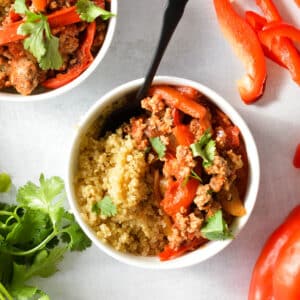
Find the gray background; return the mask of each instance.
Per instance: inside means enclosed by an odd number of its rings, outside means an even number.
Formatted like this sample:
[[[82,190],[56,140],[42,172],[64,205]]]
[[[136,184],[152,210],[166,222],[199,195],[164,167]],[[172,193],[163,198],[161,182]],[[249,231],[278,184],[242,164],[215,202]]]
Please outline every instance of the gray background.
[[[261,184],[256,206],[249,222],[236,240],[222,252],[206,262],[186,269],[171,271],[148,271],[124,265],[114,260],[93,247],[81,254],[68,254],[60,266],[60,272],[48,279],[38,279],[34,280],[55,299],[173,299],[237,300],[246,299],[250,277],[253,265],[266,238],[299,201],[300,189],[300,171],[293,168],[291,163],[296,144],[300,142],[300,89],[291,79],[288,72],[268,61],[268,78],[264,96],[256,105],[247,106],[241,102],[234,82],[240,78],[244,71],[243,67],[223,38],[219,30],[211,1],[199,0],[189,0],[184,17],[169,46],[158,72],[161,75],[174,75],[198,81],[214,89],[227,99],[240,113],[246,120],[257,142],[262,168]],[[39,103],[10,103],[0,102],[0,170],[9,172],[13,177],[14,183],[18,186],[29,180],[36,180],[42,171],[48,176],[57,175],[64,177],[66,166],[66,155],[78,120],[99,97],[117,85],[143,76],[153,52],[160,28],[162,14],[166,1],[158,0],[119,0],[119,10],[116,32],[110,49],[101,65],[83,84],[62,97]],[[285,1],[275,1],[286,18],[300,26],[299,16],[300,10],[290,1],[284,6]]]

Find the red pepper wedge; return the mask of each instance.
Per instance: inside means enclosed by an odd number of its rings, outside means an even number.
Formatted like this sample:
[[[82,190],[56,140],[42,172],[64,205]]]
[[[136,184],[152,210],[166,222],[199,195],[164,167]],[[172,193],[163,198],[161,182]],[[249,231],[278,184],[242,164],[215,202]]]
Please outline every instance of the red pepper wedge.
[[[166,245],[164,249],[159,255],[159,257],[161,261],[165,261],[169,260],[174,259],[181,256],[187,252],[192,251],[199,247],[199,246],[207,241],[206,239],[196,239],[196,238],[191,241],[175,250],[176,249],[172,249],[169,245]]]
[[[187,125],[179,125],[175,127],[174,126],[173,133],[174,135],[178,144],[184,146],[189,146],[193,143],[195,138],[194,137],[193,133],[192,133]]]
[[[191,204],[196,194],[197,189],[199,185],[199,181],[195,179],[191,178],[186,184],[181,180],[175,181],[170,184],[165,193],[164,198],[161,202],[161,206],[168,215],[172,216],[179,212],[181,207],[188,208]]]
[[[248,300],[260,300],[273,299],[273,275],[275,268],[276,263],[283,246],[287,243],[294,233],[300,230],[300,204],[292,211],[281,226],[277,228],[267,241],[264,246],[256,263],[253,272],[250,285]]]
[[[300,168],[300,145],[299,143],[296,149],[293,161],[293,163],[296,168]]]
[[[257,32],[263,29],[263,27],[267,25],[267,19],[261,16],[255,12],[251,11],[246,11],[245,14],[245,20],[250,24],[253,29]]]
[[[237,14],[228,0],[214,0],[215,9],[220,26],[226,39],[228,40],[236,54],[242,61],[246,69],[247,74],[243,78],[239,80],[238,85],[239,90],[242,100],[247,104],[255,102],[262,95],[266,78],[266,63],[262,47],[255,32],[249,24],[241,17]]]
[[[200,120],[202,126],[206,129],[210,128],[211,126],[209,114],[207,109],[201,104],[184,95],[175,89],[169,86],[161,85],[157,85],[152,87],[149,91],[149,96],[157,95],[164,99],[168,105],[181,111],[188,115],[189,115]]]
[[[192,99],[192,100],[196,100],[198,99],[200,95],[199,91],[193,88],[194,87],[186,86],[177,86],[174,88],[184,95]]]
[[[276,262],[274,270],[273,279],[273,295],[275,300],[300,300],[300,230],[299,230],[294,232],[294,233],[288,241],[282,248]]]
[[[94,38],[96,30],[96,25],[95,21],[88,25],[86,32],[86,36],[79,50],[78,54],[78,58],[79,62],[68,70],[66,73],[60,73],[56,75],[56,77],[48,79],[42,83],[42,87],[43,86],[50,89],[55,89],[60,87],[72,81],[79,76],[82,72],[86,70],[93,60],[93,57],[90,51]]]
[[[279,21],[281,21],[281,17],[278,10],[274,4],[272,0],[256,0],[256,4],[260,7],[264,14],[268,22]]]
[[[288,38],[284,37],[279,37],[277,36],[273,38],[271,49],[265,45],[265,41],[260,38],[261,43],[263,44],[265,48],[268,48],[268,51],[272,54],[271,59],[273,56],[275,62],[279,61],[279,64],[285,66],[290,72],[293,79],[296,83],[300,85],[300,55],[297,49],[294,45]],[[275,22],[280,23],[282,19],[277,9],[272,0],[256,0],[257,5],[261,8],[268,22],[271,23]]]
[[[46,10],[47,4],[47,0],[32,0],[32,4],[35,10],[35,11],[40,12],[42,12]]]

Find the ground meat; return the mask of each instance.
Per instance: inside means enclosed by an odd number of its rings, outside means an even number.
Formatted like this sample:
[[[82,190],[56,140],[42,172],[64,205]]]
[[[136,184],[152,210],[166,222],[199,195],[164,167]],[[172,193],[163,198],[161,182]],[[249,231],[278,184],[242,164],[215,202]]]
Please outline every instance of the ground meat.
[[[228,152],[227,150],[227,155],[230,160],[231,164],[231,169],[232,167],[233,171],[235,171],[242,168],[243,166],[243,161],[241,155],[237,155],[237,154],[232,151],[234,150],[229,150]]]
[[[203,128],[199,119],[192,119],[189,125],[189,128],[190,130],[193,134],[195,138],[195,140],[199,140],[204,133],[206,131]]]
[[[155,95],[152,97],[146,97],[146,98],[142,100],[141,104],[142,108],[146,109],[146,110],[150,111],[154,114],[156,114],[164,110],[165,106],[165,102],[159,96]]]
[[[215,129],[216,139],[215,137],[216,144],[218,149],[224,149],[226,147],[227,139],[227,135],[225,131],[222,127],[221,128],[220,126]]]
[[[11,85],[15,87],[18,92],[23,95],[29,95],[37,86],[39,82],[39,75],[38,68],[37,64],[28,58],[24,57],[21,58],[16,60],[12,60],[11,65],[9,78],[10,78]]]
[[[92,47],[92,49],[91,49],[93,53],[97,52],[102,45],[104,41],[106,33],[107,24],[105,23],[100,19],[97,20],[96,28],[96,32]]]
[[[210,191],[211,189],[209,185],[207,184],[204,185],[200,184],[196,192],[196,197],[194,198],[194,202],[200,211],[206,209],[209,202],[210,203],[212,200],[212,196]]]
[[[169,246],[173,249],[177,249],[182,245],[180,244],[185,243],[191,241],[195,238],[200,238],[201,234],[200,229],[203,223],[203,218],[197,216],[193,213],[190,214],[186,216],[181,212],[175,215],[174,220],[174,226],[173,226],[171,235],[168,238],[169,242]]]
[[[141,150],[145,150],[149,144],[147,139],[144,134],[146,127],[146,125],[144,121],[144,117],[139,117],[137,118],[131,118],[130,121],[130,132],[129,132],[131,136],[135,141],[138,149]]]
[[[196,165],[196,163],[194,159],[193,160],[193,156],[192,152],[189,147],[178,145],[176,149],[176,158],[178,162],[178,165],[181,166],[179,172],[179,177],[181,178],[185,178],[190,175],[191,171]]]
[[[6,87],[8,78],[8,73],[9,73],[8,69],[9,67],[7,61],[7,60],[2,57],[0,57],[0,88],[2,88]]]
[[[226,181],[226,177],[225,177],[222,175],[215,175],[213,176],[212,176],[210,181],[209,184],[210,187],[212,191],[217,192],[219,192],[222,188]]]
[[[213,164],[212,165],[205,168],[206,173],[210,175],[216,174],[225,176],[226,178],[230,173],[230,169],[226,160],[227,159],[225,159],[219,155],[215,155],[214,158]]]
[[[71,25],[64,27],[64,30],[62,30],[59,36],[59,49],[62,55],[67,54],[71,54],[75,52],[79,46],[79,40],[78,36],[79,32],[77,27],[74,23],[74,25]]]
[[[150,118],[147,119],[147,126],[146,135],[149,137],[154,137],[163,135],[167,135],[172,133],[173,125],[173,121],[172,112],[171,108],[166,108],[163,114],[162,115],[158,115],[152,114]]]

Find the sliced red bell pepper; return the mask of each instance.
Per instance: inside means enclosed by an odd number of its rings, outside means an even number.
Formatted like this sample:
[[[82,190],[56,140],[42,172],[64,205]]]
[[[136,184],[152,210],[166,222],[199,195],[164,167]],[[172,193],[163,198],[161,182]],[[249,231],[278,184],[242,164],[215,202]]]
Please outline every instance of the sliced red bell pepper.
[[[300,0],[295,0],[295,2],[300,8]]]
[[[283,247],[288,242],[295,232],[300,232],[300,204],[292,211],[281,226],[277,228],[267,241],[263,248],[254,268],[250,285],[248,300],[260,300],[273,299],[273,276],[276,262]]]
[[[264,14],[268,22],[281,21],[281,17],[278,10],[274,4],[272,0],[256,0],[256,4],[260,7]]]
[[[183,113],[177,109],[175,108],[173,108],[172,113],[173,121],[175,126],[182,125]]]
[[[300,230],[294,232],[290,239],[288,241],[282,248],[277,258],[274,270],[273,279],[273,295],[275,300],[300,300]]]
[[[273,38],[271,49],[265,45],[265,41],[260,38],[261,42],[264,46],[264,48],[268,48],[268,51],[272,56],[269,57],[281,65],[285,66],[289,71],[294,81],[298,84],[300,84],[300,55],[297,49],[294,45],[288,38],[284,37],[279,37],[277,36]],[[277,9],[272,0],[256,0],[257,5],[261,8],[268,22],[271,23],[275,22],[280,23],[282,19]]]
[[[257,32],[263,29],[263,27],[267,25],[267,19],[261,16],[255,12],[251,11],[246,11],[245,14],[245,18],[246,20],[256,32]]]
[[[184,146],[190,146],[194,141],[194,136],[187,125],[179,125],[175,127],[174,126],[173,133],[174,135],[178,144]]]
[[[47,4],[47,0],[32,0],[32,4],[35,10],[35,11],[40,12],[44,12],[46,10]]]
[[[166,245],[164,249],[159,255],[159,257],[161,261],[165,261],[169,260],[174,259],[181,256],[187,252],[192,251],[196,249],[202,244],[206,242],[208,240],[202,239],[196,239],[196,238],[175,250],[173,249],[168,245]]]
[[[241,97],[246,104],[250,104],[257,100],[262,95],[266,78],[266,63],[262,47],[255,32],[247,22],[237,14],[228,0],[214,0],[215,9],[220,26],[226,39],[228,40],[236,54],[242,61],[246,69],[247,74],[238,82],[238,86]]]
[[[182,93],[184,95],[192,99],[192,100],[196,100],[198,99],[200,95],[199,91],[193,88],[194,87],[186,86],[176,86],[175,89]]]
[[[296,149],[293,161],[293,163],[296,168],[300,168],[300,145],[299,143]]]
[[[177,109],[192,117],[199,119],[204,129],[210,128],[211,126],[208,110],[204,106],[188,97],[187,97],[175,89],[169,86],[159,85],[152,87],[149,92],[150,96],[157,95],[164,99],[169,106]]]
[[[186,184],[181,180],[175,181],[170,184],[165,193],[164,198],[161,202],[161,206],[168,215],[172,216],[179,212],[181,207],[188,208],[191,204],[196,194],[197,189],[199,185],[199,181],[195,179],[191,178]]]
[[[78,63],[72,67],[68,69],[67,73],[60,73],[56,75],[56,77],[48,79],[42,83],[42,87],[43,86],[47,88],[52,89],[58,88],[70,82],[79,76],[82,72],[86,70],[93,60],[93,57],[90,50],[93,43],[94,38],[96,30],[96,23],[92,21],[88,26],[86,30],[86,36],[78,52]]]
[[[291,40],[298,42],[300,41],[300,31],[291,25],[280,23],[274,23],[267,26],[263,30],[258,33],[261,41],[281,62],[283,64],[288,68],[291,74],[294,81],[300,85],[300,56],[298,51],[293,44]]]

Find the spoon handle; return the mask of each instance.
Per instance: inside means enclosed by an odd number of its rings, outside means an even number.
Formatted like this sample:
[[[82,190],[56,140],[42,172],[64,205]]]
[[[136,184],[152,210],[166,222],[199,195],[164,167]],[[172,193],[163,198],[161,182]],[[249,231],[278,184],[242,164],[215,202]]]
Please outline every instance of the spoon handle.
[[[166,48],[171,38],[173,33],[183,14],[186,4],[189,0],[170,0],[164,14],[162,30],[156,50],[143,84],[137,93],[136,100],[139,101],[146,97],[154,76],[159,65]]]

